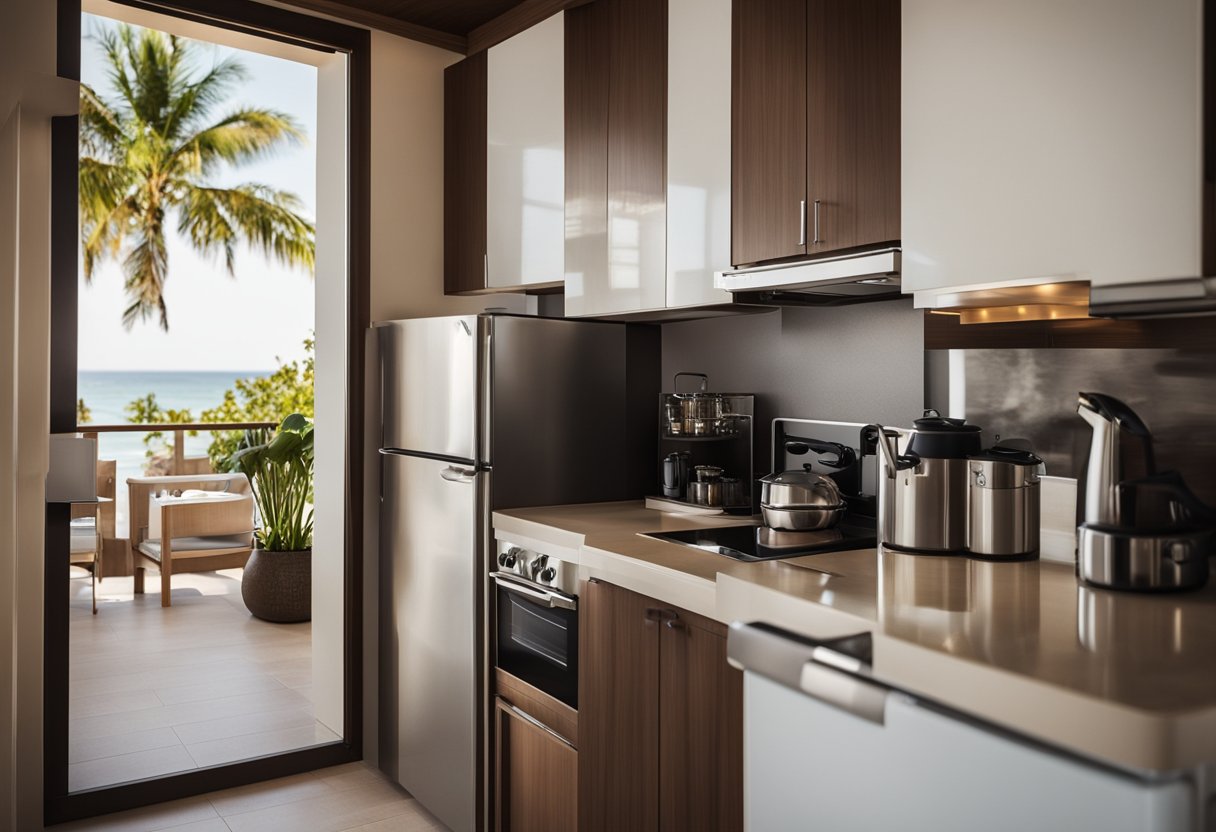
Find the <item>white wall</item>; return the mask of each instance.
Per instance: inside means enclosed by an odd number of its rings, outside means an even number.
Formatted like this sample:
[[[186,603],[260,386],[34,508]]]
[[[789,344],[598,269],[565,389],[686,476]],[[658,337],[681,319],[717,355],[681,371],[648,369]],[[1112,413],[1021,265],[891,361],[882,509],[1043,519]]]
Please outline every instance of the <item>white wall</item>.
[[[347,426],[346,420],[348,304],[347,173],[347,56],[334,53],[318,64],[317,89],[317,256],[315,284],[316,394],[315,520],[312,565],[312,697],[316,718],[339,735],[347,734],[343,719],[344,617],[345,474]]]
[[[0,663],[0,710],[0,828],[30,830],[42,829],[42,574],[44,489],[48,452],[49,393],[50,181],[50,114],[75,112],[76,86],[55,79],[55,4],[41,0],[7,0],[0,35],[0,435]]]

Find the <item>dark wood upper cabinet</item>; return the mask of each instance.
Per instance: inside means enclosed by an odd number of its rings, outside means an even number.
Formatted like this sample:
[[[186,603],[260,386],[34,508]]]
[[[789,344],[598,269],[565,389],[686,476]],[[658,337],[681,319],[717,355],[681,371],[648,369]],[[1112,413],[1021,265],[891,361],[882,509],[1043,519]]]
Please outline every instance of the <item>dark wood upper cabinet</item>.
[[[809,0],[807,26],[809,43],[808,52],[808,254],[894,242],[900,240],[900,0]]]
[[[732,91],[732,264],[739,265],[806,254],[807,118],[807,0],[737,0],[733,5]]]
[[[444,69],[444,290],[447,295],[485,290],[485,264],[487,233],[486,177],[487,173],[487,54],[481,51]]]
[[[646,830],[711,832],[742,829],[742,675],[726,663],[726,629],[720,624],[608,583],[588,581],[580,595],[579,832]]]
[[[660,829],[667,831],[729,832],[743,829],[743,795],[741,786],[743,773],[742,674],[727,664],[726,628],[716,622],[682,611],[668,610],[661,630],[660,711]]]
[[[732,188],[732,263],[737,266],[878,246],[900,240],[900,8],[898,0],[740,0],[734,4]]]

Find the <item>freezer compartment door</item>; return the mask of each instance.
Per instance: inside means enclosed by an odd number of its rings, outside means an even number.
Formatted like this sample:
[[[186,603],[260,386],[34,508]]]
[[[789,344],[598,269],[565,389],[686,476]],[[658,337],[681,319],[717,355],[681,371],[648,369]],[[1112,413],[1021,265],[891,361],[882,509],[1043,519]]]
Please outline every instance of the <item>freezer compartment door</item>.
[[[381,606],[382,758],[388,770],[418,801],[453,830],[474,830],[477,804],[478,710],[477,706],[481,589],[484,569],[479,567],[485,474],[457,464],[402,455],[382,454]]]
[[[477,459],[479,388],[478,361],[480,337],[478,317],[464,316],[395,321],[377,325],[380,340],[382,403],[382,432],[381,447],[419,452],[461,460]]]

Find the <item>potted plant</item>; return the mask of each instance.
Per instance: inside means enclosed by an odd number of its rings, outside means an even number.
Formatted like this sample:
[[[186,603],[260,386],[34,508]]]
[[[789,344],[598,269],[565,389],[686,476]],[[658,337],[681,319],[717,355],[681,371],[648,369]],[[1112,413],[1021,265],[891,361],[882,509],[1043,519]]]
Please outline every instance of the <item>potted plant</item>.
[[[307,621],[311,619],[311,550],[313,534],[313,513],[312,504],[314,457],[313,424],[305,417],[297,413],[287,417],[273,434],[265,429],[246,431],[226,467],[245,474],[250,481],[261,523],[256,532],[256,546],[246,565],[242,580],[242,597],[251,614],[264,620],[281,623]]]

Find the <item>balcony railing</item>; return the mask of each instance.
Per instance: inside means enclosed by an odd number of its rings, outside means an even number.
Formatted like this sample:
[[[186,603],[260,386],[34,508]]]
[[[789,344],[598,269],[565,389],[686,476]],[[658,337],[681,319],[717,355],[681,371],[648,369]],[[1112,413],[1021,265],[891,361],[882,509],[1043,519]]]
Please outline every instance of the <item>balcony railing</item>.
[[[172,468],[171,473],[188,473],[183,470],[186,461],[185,448],[186,433],[197,431],[227,431],[277,427],[278,422],[207,422],[205,423],[166,423],[162,424],[144,423],[124,423],[108,425],[85,424],[78,426],[78,432],[85,437],[97,438],[98,433],[151,433],[156,432],[174,434]]]

